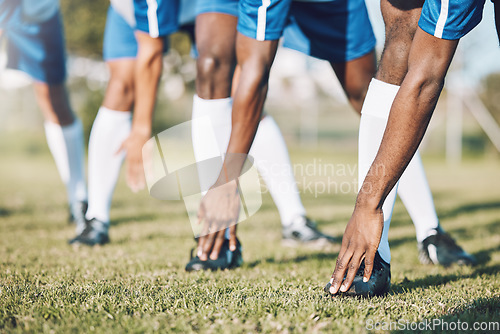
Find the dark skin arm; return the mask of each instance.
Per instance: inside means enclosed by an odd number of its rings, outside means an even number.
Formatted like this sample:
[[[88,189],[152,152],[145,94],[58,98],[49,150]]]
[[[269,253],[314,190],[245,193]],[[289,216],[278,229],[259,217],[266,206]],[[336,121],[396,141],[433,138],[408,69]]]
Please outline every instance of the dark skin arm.
[[[413,156],[420,143],[428,125],[444,83],[445,76],[459,40],[454,41],[439,39],[418,28],[411,46],[408,63],[408,71],[392,106],[386,129],[378,153],[358,194],[354,211],[344,234],[341,248],[332,278],[331,293],[344,292],[350,287],[362,260],[365,259],[364,281],[368,281],[372,272],[374,259],[382,233],[383,223],[382,206],[387,196],[397,182]],[[347,271],[347,275],[344,283],[343,278]]]
[[[238,194],[236,182],[227,183],[228,180],[237,180],[245,160],[240,157],[248,154],[256,132],[262,113],[263,105],[267,94],[269,74],[279,41],[258,41],[238,33],[236,40],[236,48],[237,60],[241,70],[239,82],[234,95],[232,117],[232,129],[223,169],[214,187],[208,191],[202,200],[199,213],[199,220],[221,228],[237,221],[239,210],[234,209],[239,206],[240,199]],[[203,253],[199,255],[201,260],[206,260],[215,242],[214,250],[220,249],[219,245],[223,243],[222,231],[216,235],[212,234],[199,242]],[[219,252],[211,251],[210,259],[216,259]],[[217,186],[223,186],[216,189]]]

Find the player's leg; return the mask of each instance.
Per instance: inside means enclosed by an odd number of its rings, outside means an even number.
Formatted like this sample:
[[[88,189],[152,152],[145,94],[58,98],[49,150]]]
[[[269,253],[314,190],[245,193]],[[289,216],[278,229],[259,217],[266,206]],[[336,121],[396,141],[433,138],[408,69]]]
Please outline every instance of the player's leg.
[[[84,158],[83,130],[81,122],[73,113],[69,104],[68,98],[64,84],[51,85],[46,83],[36,82],[34,88],[38,104],[44,116],[45,121],[44,125],[48,145],[56,163],[60,175],[66,187],[70,206],[70,221],[76,222],[77,226],[81,227],[84,220],[83,216],[87,208],[87,193],[85,177]]]
[[[442,233],[432,197],[432,196],[418,150],[414,157],[403,174],[400,180],[397,193],[401,198],[416,228],[416,236],[421,249],[421,244],[425,238],[436,234],[439,229]],[[364,56],[344,63],[333,63],[332,66],[349,99],[356,112],[361,113],[361,107],[363,102],[370,82],[375,73],[374,53],[372,52]]]
[[[53,156],[60,175],[66,187],[70,209],[70,217],[81,225],[84,221],[83,216],[86,209],[87,194],[84,167],[83,133],[81,123],[71,109],[64,83],[66,77],[64,44],[62,20],[56,6],[43,22],[27,22],[20,5],[12,2],[13,6],[6,12],[2,13],[2,25],[6,30],[8,57],[7,67],[20,70],[31,76],[35,81],[34,85],[36,98],[45,120],[45,129],[48,145]]]
[[[360,155],[374,157],[378,149],[378,145],[370,148],[369,143],[373,144],[375,136],[381,140],[387,121],[392,102],[407,71],[407,60],[411,43],[415,33],[423,2],[419,1],[409,2],[391,1],[381,1],[381,7],[386,25],[386,41],[383,53],[376,76],[372,83],[374,91],[370,95],[370,103],[364,105],[366,116],[362,116],[360,128]],[[476,261],[452,241],[440,227],[432,196],[418,150],[414,157],[401,177],[397,191],[409,213],[415,226],[417,239],[419,247],[419,259],[425,263],[440,263],[439,261],[431,260],[428,254],[429,245],[434,245],[439,242],[438,248],[447,254],[446,261],[441,261],[443,265],[448,265],[450,261],[463,264],[472,264]],[[361,147],[362,131],[367,144],[363,153]],[[366,160],[360,161],[360,166],[369,167],[372,161]],[[390,103],[383,105],[380,101],[386,93],[391,97],[385,97]],[[383,119],[383,122],[369,122],[374,118]],[[383,234],[383,242],[389,249]],[[373,133],[373,137],[365,134]],[[391,205],[385,205],[389,209]],[[450,242],[444,242],[444,238]]]
[[[381,0],[381,7],[386,29],[386,42],[377,74],[370,84],[361,113],[362,114],[360,123],[358,160],[359,166],[359,184],[362,184],[379,148],[392,104],[401,83],[407,70],[407,58],[420,13],[423,1],[405,1]],[[394,205],[397,188],[396,185],[385,202],[383,207],[384,219],[384,228],[378,251],[381,257],[385,262],[390,263],[390,252],[388,240],[388,231]]]
[[[135,39],[133,30],[127,22],[110,5],[108,12],[103,45],[104,58],[110,71],[110,77],[103,102],[95,118],[90,135],[88,153],[88,170],[89,206],[86,215],[90,228],[85,231],[77,231],[77,235],[71,243],[100,244],[107,242],[110,219],[110,210],[113,194],[126,152],[119,152],[121,145],[130,136],[134,95],[134,81],[135,59],[137,52],[137,43]]]
[[[209,141],[203,139],[205,134],[198,132],[193,134],[193,141],[196,159],[199,161],[221,155],[226,152],[231,130],[232,99],[230,97],[231,89],[230,85],[235,63],[235,51],[234,46],[236,33],[237,15],[237,2],[233,1],[225,3],[222,7],[213,2],[209,4],[201,2],[200,11],[210,11],[198,15],[196,23],[196,36],[198,51],[198,69],[197,86],[198,96],[195,96],[193,107],[193,118],[206,116],[210,118],[219,146],[218,148],[207,148]],[[288,235],[302,236],[303,241],[321,240],[328,241],[333,239],[320,233],[305,216],[305,210],[301,202],[291,166],[286,145],[279,129],[273,119],[269,116],[265,116],[261,121],[250,152],[277,206],[284,229],[284,236],[286,240]],[[201,185],[205,190],[211,184]],[[208,184],[215,180],[207,180]]]
[[[300,2],[294,3],[292,7],[292,22],[289,33],[285,32],[285,45],[310,55],[329,61],[355,110],[360,111],[370,80],[375,72],[375,39],[368,16],[365,2],[361,0],[339,0],[341,1],[316,3]],[[362,284],[362,277],[358,276],[349,294],[375,294],[382,293],[388,289],[390,282],[389,260],[382,259],[379,254],[375,259],[375,268],[372,276],[368,284]]]

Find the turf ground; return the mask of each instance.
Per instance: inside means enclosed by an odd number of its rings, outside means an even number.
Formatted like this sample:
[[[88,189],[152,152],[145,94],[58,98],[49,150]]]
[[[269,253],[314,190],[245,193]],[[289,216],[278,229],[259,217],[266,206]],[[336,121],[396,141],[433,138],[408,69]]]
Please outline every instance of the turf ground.
[[[125,186],[122,178],[116,190],[112,211],[111,244],[104,247],[73,249],[65,241],[73,235],[73,226],[68,225],[64,190],[42,135],[0,136],[0,332],[190,332],[229,333],[272,332],[289,333],[336,332],[340,333],[408,329],[438,321],[448,323],[448,329],[473,328],[475,322],[500,322],[500,161],[497,157],[466,159],[460,167],[449,167],[440,159],[427,158],[425,162],[442,225],[470,252],[476,255],[481,265],[473,268],[423,266],[418,262],[414,229],[401,203],[397,202],[390,234],[392,253],[392,289],[386,297],[363,300],[340,298],[331,301],[321,290],[332,272],[338,248],[326,252],[305,249],[290,249],[281,247],[279,217],[269,195],[265,195],[263,207],[254,217],[238,226],[244,250],[245,265],[237,270],[211,273],[185,273],[183,269],[194,242],[182,202],[163,202],[150,198],[146,192],[134,195]],[[322,193],[316,196],[308,190],[303,197],[310,216],[317,220],[322,230],[335,234],[341,234],[351,213],[355,194],[345,186],[346,193]],[[323,163],[345,163],[352,167],[357,159],[351,154],[332,154],[325,149],[316,151],[292,150],[292,159],[297,163],[306,164],[321,157]],[[324,176],[308,176],[303,186],[309,190],[307,183],[329,182]],[[353,175],[338,176],[337,184],[351,182]]]

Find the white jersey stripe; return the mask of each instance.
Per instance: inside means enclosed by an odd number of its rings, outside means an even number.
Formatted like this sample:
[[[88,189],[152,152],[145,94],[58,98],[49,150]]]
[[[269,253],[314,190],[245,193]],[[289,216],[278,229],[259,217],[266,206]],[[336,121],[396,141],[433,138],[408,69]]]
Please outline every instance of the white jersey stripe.
[[[147,12],[148,21],[149,29],[149,35],[154,38],[159,37],[159,29],[157,13],[158,4],[156,0],[147,0],[148,9]]]
[[[267,16],[267,9],[270,5],[271,4],[271,0],[262,0],[262,4],[258,9],[257,26],[256,39],[259,41],[264,41],[265,39],[266,26]]]
[[[442,38],[443,33],[446,22],[448,17],[449,5],[449,0],[441,0],[441,8],[439,17],[437,22],[436,25],[434,36],[440,38]]]

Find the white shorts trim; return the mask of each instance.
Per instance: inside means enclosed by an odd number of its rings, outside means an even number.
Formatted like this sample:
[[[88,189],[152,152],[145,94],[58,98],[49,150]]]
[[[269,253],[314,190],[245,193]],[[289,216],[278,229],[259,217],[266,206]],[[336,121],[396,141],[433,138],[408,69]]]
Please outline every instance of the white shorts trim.
[[[446,22],[448,17],[449,7],[449,0],[441,0],[441,8],[439,17],[437,22],[436,25],[434,36],[438,38],[442,38],[443,33]]]
[[[147,0],[148,9],[147,12],[149,31],[149,35],[154,38],[160,37],[159,36],[159,27],[157,14],[158,4],[156,0]]]
[[[256,38],[259,41],[264,41],[265,39],[266,28],[267,18],[267,9],[270,5],[271,4],[271,0],[262,0],[262,4],[258,9],[257,25]]]

